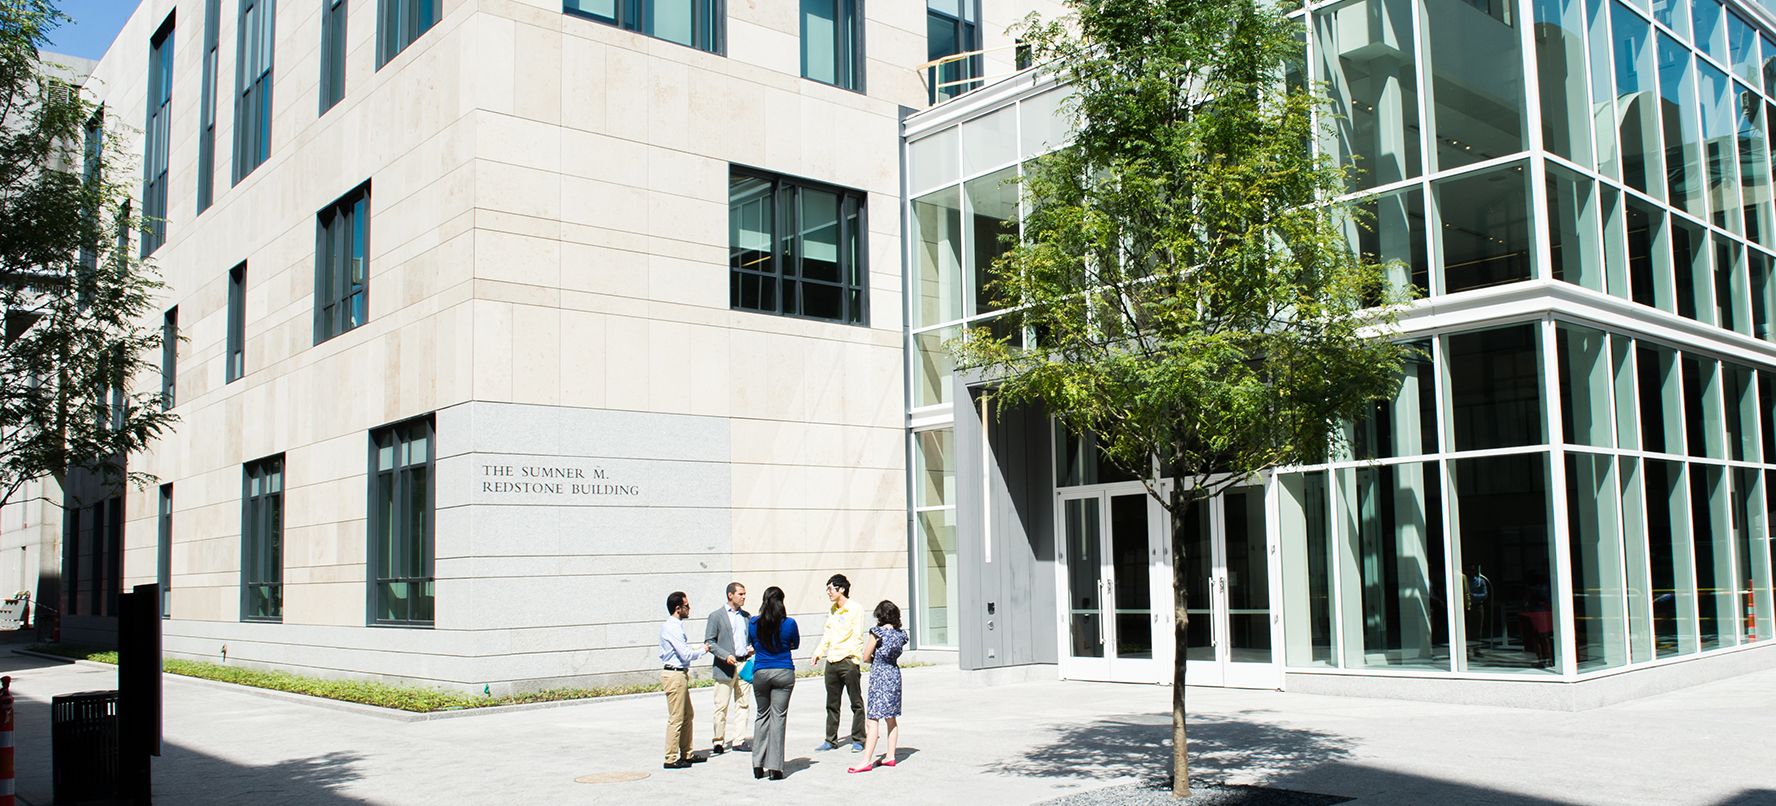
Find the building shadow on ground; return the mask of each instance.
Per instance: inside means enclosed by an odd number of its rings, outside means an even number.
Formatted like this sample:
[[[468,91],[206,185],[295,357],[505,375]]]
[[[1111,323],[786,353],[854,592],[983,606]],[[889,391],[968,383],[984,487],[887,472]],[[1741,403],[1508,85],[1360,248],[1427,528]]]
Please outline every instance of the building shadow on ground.
[[[1770,789],[1748,789],[1726,799],[1720,801],[1714,806],[1771,806],[1776,803],[1776,790]]]
[[[21,671],[63,666],[75,663],[71,660],[54,658],[9,651],[0,651],[0,674],[14,674]]]

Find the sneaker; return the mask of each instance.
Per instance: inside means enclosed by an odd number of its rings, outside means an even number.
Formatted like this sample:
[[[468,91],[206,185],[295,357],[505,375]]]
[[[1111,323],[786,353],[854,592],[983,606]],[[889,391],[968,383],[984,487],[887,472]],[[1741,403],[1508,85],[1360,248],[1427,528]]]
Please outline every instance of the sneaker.
[[[855,753],[858,752],[862,752],[864,749],[864,744],[860,742],[853,742],[851,745],[851,751]]]
[[[831,751],[836,748],[832,742],[824,741],[814,749],[817,752]]]

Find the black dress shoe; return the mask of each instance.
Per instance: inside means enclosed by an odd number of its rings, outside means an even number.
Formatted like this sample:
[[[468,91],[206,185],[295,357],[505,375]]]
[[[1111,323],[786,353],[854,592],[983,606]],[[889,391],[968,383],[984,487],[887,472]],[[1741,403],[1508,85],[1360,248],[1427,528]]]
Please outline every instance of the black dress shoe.
[[[719,755],[725,752],[723,745],[719,742],[715,742],[710,751],[710,755]]]
[[[756,766],[752,768],[755,779],[761,779],[765,777],[765,770],[761,767]]]
[[[684,759],[680,759],[672,762],[666,762],[662,765],[664,769],[687,769],[691,767],[691,762]]]
[[[779,770],[769,770],[768,775],[769,779],[774,781],[781,780],[784,778],[783,772]]]
[[[707,761],[708,757],[704,755],[692,754],[683,759],[688,763],[703,763]]]

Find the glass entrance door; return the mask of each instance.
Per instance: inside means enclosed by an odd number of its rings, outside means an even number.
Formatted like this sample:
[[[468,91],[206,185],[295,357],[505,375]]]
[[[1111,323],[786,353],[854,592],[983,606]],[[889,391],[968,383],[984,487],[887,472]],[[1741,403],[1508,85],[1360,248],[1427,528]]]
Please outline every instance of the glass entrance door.
[[[1157,505],[1141,487],[1128,491],[1116,489],[1062,495],[1058,523],[1063,541],[1059,559],[1063,579],[1064,610],[1062,676],[1067,678],[1137,682],[1160,682],[1170,658],[1170,631],[1161,627],[1163,609],[1154,606],[1169,601],[1169,584]]]
[[[1188,626],[1186,644],[1187,681],[1193,685],[1271,688],[1281,683],[1272,650],[1273,624],[1270,584],[1274,552],[1269,548],[1264,487],[1237,487],[1192,508],[1185,534]]]

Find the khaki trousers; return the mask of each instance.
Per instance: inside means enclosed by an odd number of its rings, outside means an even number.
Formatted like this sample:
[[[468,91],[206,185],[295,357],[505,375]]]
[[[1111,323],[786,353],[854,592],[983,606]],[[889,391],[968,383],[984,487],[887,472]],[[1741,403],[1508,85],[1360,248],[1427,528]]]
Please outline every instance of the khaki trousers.
[[[688,690],[688,672],[662,670],[661,684],[666,696],[668,716],[665,738],[664,760],[670,763],[689,756],[691,749],[691,737],[694,713]]]
[[[736,706],[742,712],[736,715],[742,740],[749,731],[745,728],[750,716],[744,712],[750,710],[753,697],[752,686],[736,676],[727,681],[715,681],[714,708],[713,743],[724,743],[731,704]]]

